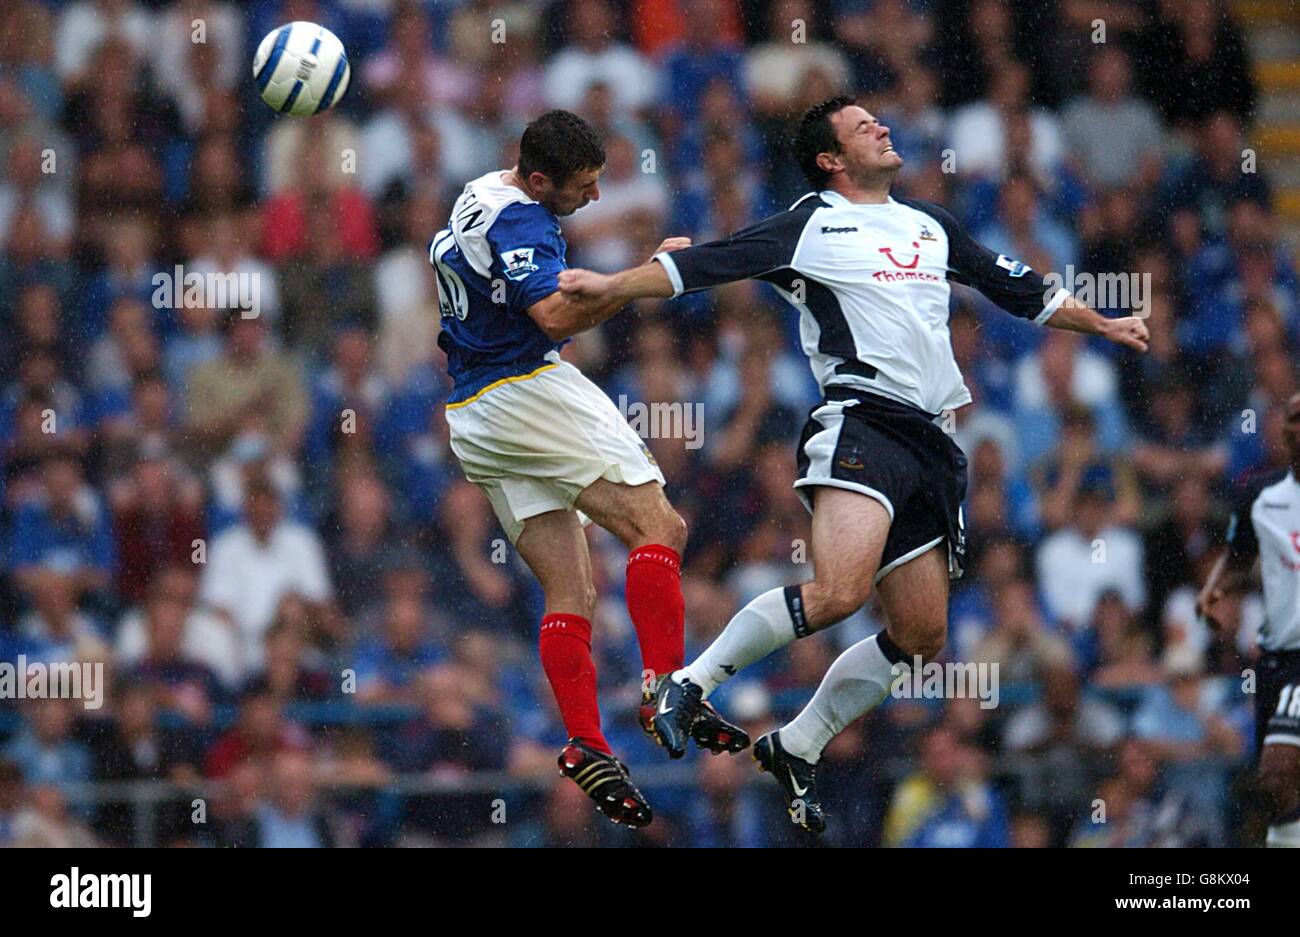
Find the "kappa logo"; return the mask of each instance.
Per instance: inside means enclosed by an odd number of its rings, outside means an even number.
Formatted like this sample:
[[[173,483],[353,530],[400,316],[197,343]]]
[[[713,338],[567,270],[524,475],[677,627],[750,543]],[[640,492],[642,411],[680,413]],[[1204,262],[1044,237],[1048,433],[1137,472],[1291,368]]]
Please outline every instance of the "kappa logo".
[[[937,241],[937,239],[926,225],[922,225],[919,237],[920,240],[931,241]]]
[[[856,232],[860,229],[855,226],[821,226],[821,234],[851,233]]]
[[[505,266],[505,274],[509,279],[517,281],[523,279],[540,268],[533,262],[534,254],[534,248],[517,248],[502,252],[502,259]]]

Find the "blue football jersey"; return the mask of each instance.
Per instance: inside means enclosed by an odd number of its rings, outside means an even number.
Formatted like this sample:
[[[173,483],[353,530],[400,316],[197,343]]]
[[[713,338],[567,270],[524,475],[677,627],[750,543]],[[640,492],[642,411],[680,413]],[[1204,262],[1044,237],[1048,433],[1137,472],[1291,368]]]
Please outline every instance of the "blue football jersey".
[[[438,342],[448,358],[448,369],[455,385],[449,403],[461,402],[495,381],[532,372],[554,360],[562,343],[550,340],[525,310],[558,289],[558,273],[565,268],[566,247],[555,215],[516,187],[502,181],[503,171],[495,170],[468,183],[454,205],[448,225],[430,243],[429,256],[436,272],[442,329]]]

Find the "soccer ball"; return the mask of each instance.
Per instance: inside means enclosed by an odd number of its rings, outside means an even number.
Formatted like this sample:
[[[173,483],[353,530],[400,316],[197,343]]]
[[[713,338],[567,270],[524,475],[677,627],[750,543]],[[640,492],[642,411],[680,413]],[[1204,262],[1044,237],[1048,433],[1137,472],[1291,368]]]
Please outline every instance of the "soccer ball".
[[[314,23],[295,21],[273,30],[259,44],[253,63],[253,75],[261,98],[276,111],[296,116],[306,116],[328,110],[344,96],[350,80],[350,67],[343,44],[331,31]]]

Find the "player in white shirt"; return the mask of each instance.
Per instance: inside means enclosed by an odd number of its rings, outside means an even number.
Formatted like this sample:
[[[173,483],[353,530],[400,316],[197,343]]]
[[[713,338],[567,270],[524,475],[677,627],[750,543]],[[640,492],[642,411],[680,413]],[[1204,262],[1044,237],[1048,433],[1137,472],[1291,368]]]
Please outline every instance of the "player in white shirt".
[[[1267,842],[1268,847],[1300,848],[1300,394],[1295,394],[1286,404],[1284,432],[1289,455],[1289,467],[1249,478],[1239,486],[1227,537],[1229,547],[1216,563],[1197,600],[1197,611],[1216,628],[1215,610],[1227,593],[1246,590],[1257,559],[1263,588],[1265,619],[1258,638],[1262,653],[1257,665],[1255,728],[1259,783],[1271,811]]]
[[[890,189],[903,160],[891,145],[889,130],[848,97],[836,97],[808,110],[795,137],[795,155],[814,190],[789,209],[717,242],[656,255],[648,264],[612,275],[572,269],[558,275],[562,293],[595,304],[653,296],[666,297],[746,278],[769,281],[799,312],[802,344],[826,401],[812,411],[799,444],[797,490],[812,512],[814,580],[762,594],[742,609],[701,657],[658,686],[655,729],[672,756],[680,755],[710,692],[745,666],[800,638],[853,615],[877,588],[889,622],[888,629],[849,648],[833,663],[808,707],[789,724],[755,742],[755,758],[784,788],[793,818],[811,832],[826,828],[815,787],[816,764],[829,739],[881,701],[917,658],[934,658],[946,643],[948,578],[960,576],[964,550],[961,510],[966,484],[966,458],[939,425],[942,413],[971,402],[951,349],[948,324],[951,279],[974,286],[1011,313],[1048,326],[1097,335],[1144,352],[1149,331],[1138,318],[1106,319],[1017,260],[995,254],[974,241],[947,211],[933,204],[890,197]]]

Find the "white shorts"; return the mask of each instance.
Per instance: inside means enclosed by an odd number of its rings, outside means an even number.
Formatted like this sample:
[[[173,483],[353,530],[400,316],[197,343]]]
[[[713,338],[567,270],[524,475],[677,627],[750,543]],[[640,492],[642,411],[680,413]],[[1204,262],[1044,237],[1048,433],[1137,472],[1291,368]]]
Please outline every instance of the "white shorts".
[[[467,400],[446,406],[451,446],[468,480],[484,490],[512,544],[522,532],[525,519],[551,511],[572,509],[579,494],[598,479],[634,486],[654,481],[663,484],[664,478],[647,447],[605,393],[568,362],[559,361],[526,375],[497,382]]]

